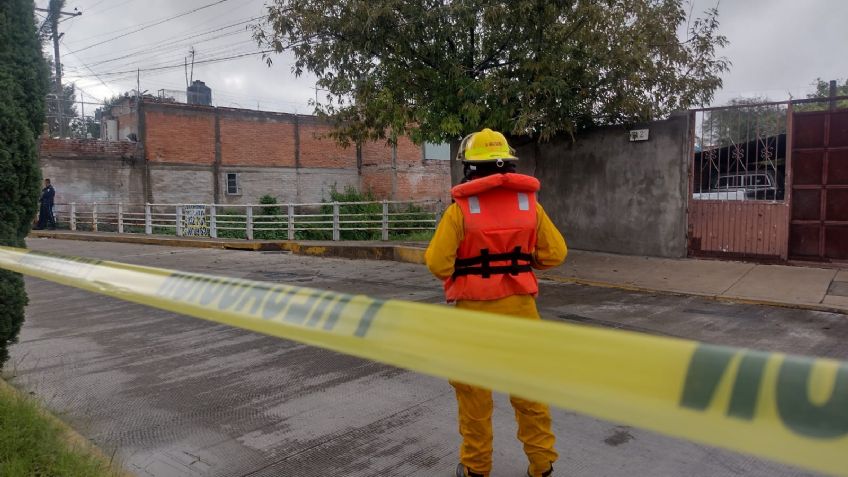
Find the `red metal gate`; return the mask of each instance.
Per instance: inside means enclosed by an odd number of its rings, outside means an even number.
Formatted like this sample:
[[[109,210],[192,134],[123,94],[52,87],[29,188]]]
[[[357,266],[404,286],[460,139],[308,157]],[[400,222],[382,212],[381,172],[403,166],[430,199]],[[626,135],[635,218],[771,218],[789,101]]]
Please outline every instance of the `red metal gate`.
[[[709,108],[692,111],[690,117],[690,133],[693,144],[688,207],[688,252],[690,256],[744,259],[763,261],[785,261],[788,257],[789,204],[785,186],[791,174],[789,147],[790,135],[791,105],[788,101],[779,103],[741,104],[729,107]]]
[[[838,261],[848,260],[848,110],[795,112],[793,116],[793,129],[792,152],[793,170],[789,248],[790,257],[809,260]]]

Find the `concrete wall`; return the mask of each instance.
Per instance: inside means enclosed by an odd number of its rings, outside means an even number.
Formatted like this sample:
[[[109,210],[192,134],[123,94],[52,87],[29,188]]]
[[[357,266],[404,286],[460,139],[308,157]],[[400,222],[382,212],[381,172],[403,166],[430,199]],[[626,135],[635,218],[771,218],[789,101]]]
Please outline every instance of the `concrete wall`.
[[[182,203],[212,203],[214,199],[214,176],[210,167],[164,164],[151,164],[149,168],[149,178],[153,203],[167,204]]]
[[[359,188],[361,183],[359,175],[356,170],[344,169],[310,168],[237,167],[225,166],[221,168],[220,186],[221,203],[232,204],[259,203],[259,199],[266,194],[277,198],[279,203],[314,203],[330,199],[330,193],[333,188],[342,191],[348,186]],[[238,173],[241,194],[232,195],[226,193],[226,173]]]
[[[136,144],[126,142],[110,142],[95,140],[78,140],[43,138],[39,144],[40,164],[43,176],[50,179],[57,191],[55,202],[61,204],[70,203],[111,202],[136,203],[143,202],[143,179],[144,171],[141,161],[135,157]]]
[[[650,140],[643,142],[629,142],[628,128],[618,127],[604,128],[585,133],[575,142],[560,139],[541,146],[535,165],[534,175],[543,183],[539,197],[552,219],[566,235],[570,246],[579,249],[649,256],[686,257],[686,215],[688,180],[689,128],[687,115],[678,115],[668,120],[636,125],[636,129],[649,128]]]
[[[576,249],[647,256],[686,257],[689,133],[688,114],[673,115],[669,120],[636,125],[632,127],[605,127],[582,133],[573,141],[568,137],[559,137],[541,145],[529,144],[516,148],[520,159],[518,171],[539,178],[542,184],[538,199],[554,222],[564,234],[569,245]],[[628,130],[649,128],[649,140],[644,142],[629,142]],[[453,163],[451,172],[454,183],[461,178],[461,165]],[[454,143],[452,157],[457,150]]]

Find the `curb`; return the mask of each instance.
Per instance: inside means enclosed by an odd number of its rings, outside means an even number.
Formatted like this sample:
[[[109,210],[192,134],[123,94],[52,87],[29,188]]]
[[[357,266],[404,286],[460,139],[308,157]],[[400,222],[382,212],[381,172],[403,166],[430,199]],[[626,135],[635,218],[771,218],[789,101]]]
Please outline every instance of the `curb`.
[[[583,285],[601,288],[606,288],[645,293],[651,293],[675,296],[692,296],[727,303],[755,305],[824,312],[837,314],[848,315],[848,309],[825,305],[813,304],[779,302],[777,301],[718,295],[706,293],[676,291],[644,287],[634,285],[600,281],[570,277],[550,275],[543,272],[538,275],[540,279],[545,279],[560,283]]]
[[[28,237],[99,242],[108,242],[179,247],[203,248],[250,251],[282,251],[305,256],[394,261],[418,264],[424,264],[424,248],[401,245],[366,245],[318,244],[307,242],[262,240],[264,241],[226,240],[191,239],[172,237],[113,235],[94,235],[68,232],[32,231]]]
[[[107,466],[113,477],[137,477],[118,464],[98,447],[88,439],[75,430],[44,407],[42,403],[22,393],[21,391],[10,384],[4,379],[0,377],[0,394],[6,394],[26,400],[35,400],[40,414],[60,428],[61,432],[60,439],[67,444],[70,449],[84,452],[89,454]]]
[[[425,249],[402,245],[367,245],[315,244],[307,242],[280,241],[210,240],[150,236],[104,235],[92,235],[68,232],[32,231],[30,237],[102,242],[133,243],[138,244],[251,251],[281,251],[305,256],[373,260],[384,260],[424,265]],[[541,272],[537,277],[561,283],[567,283],[645,293],[656,293],[675,296],[693,296],[721,302],[756,305],[825,312],[848,315],[848,309],[819,304],[790,303],[767,300],[761,300],[694,292],[685,292],[643,287],[635,285],[559,276]]]

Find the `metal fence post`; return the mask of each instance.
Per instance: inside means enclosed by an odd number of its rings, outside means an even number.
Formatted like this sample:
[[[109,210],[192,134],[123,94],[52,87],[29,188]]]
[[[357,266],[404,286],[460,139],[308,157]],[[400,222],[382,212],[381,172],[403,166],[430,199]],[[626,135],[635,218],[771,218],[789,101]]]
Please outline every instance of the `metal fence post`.
[[[253,226],[253,210],[252,206],[246,206],[246,234],[247,240],[253,240],[254,235]]]
[[[117,206],[117,219],[118,233],[124,233],[124,228],[123,207],[121,202]]]
[[[76,231],[76,203],[71,203],[70,214],[70,230],[75,231]]]
[[[215,204],[210,204],[210,219],[209,232],[211,238],[217,238],[217,221],[216,208]]]
[[[183,235],[182,224],[183,207],[180,204],[175,207],[175,224],[176,236],[180,237]]]
[[[152,225],[151,206],[148,202],[145,206],[145,234],[149,235],[152,234]]]
[[[383,199],[382,208],[382,241],[389,241],[389,205],[387,201]]]
[[[333,202],[333,214],[332,241],[339,241],[340,239],[339,202]]]
[[[96,232],[97,230],[98,232],[97,215],[97,203],[95,202],[92,207],[92,230]]]
[[[294,211],[294,206],[291,204],[287,204],[287,222],[288,236],[288,240],[295,240],[295,234]]]

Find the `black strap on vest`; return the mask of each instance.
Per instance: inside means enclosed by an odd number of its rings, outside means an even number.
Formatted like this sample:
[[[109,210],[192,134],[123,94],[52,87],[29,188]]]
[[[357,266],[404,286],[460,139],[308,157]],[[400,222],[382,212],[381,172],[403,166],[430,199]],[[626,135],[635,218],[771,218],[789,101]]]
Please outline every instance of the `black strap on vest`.
[[[456,259],[455,264],[454,278],[461,276],[474,275],[479,275],[483,278],[489,278],[495,274],[508,274],[513,276],[531,271],[532,255],[521,252],[521,247],[517,246],[510,253],[490,254],[488,249],[481,249],[479,256],[467,258]],[[499,266],[491,266],[491,262],[496,262],[499,261],[511,261],[511,265]],[[519,261],[528,262],[519,264]]]

